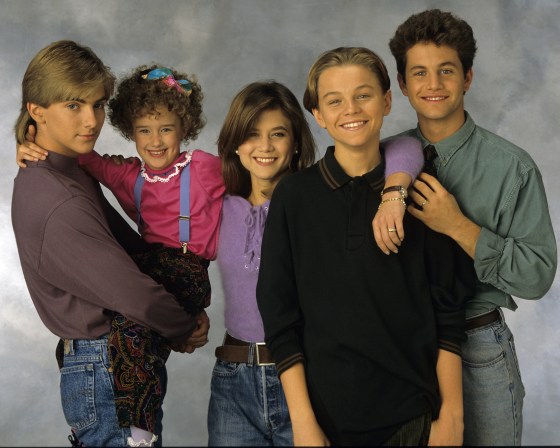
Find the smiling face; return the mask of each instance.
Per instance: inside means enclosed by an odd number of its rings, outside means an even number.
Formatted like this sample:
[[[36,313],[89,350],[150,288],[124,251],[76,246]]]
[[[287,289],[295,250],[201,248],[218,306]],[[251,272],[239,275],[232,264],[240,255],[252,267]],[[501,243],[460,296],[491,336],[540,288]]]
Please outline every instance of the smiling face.
[[[408,97],[410,103],[417,113],[420,127],[425,136],[433,141],[443,139],[457,131],[464,124],[464,94],[470,87],[473,76],[472,68],[465,75],[456,50],[447,46],[437,46],[432,43],[418,43],[407,51],[405,72],[406,84],[399,75],[399,84],[404,95]],[[436,140],[430,139],[430,133],[439,135]]]
[[[36,140],[38,144],[48,150],[71,157],[77,157],[92,151],[104,123],[106,97],[104,89],[101,85],[88,96],[51,104],[46,108],[29,103],[27,107],[37,124],[37,136]]]
[[[156,107],[156,114],[150,114],[134,119],[133,128],[133,139],[136,144],[136,148],[139,155],[150,169],[155,170],[161,170],[167,168],[176,160],[180,153],[180,146],[185,133],[181,125],[181,121],[175,112],[171,112],[163,107]]]
[[[237,149],[241,164],[250,173],[253,193],[272,188],[288,168],[294,151],[294,143],[293,132],[290,122],[280,109],[264,110],[250,131],[246,139]]]
[[[320,76],[317,83],[318,103],[318,108],[312,110],[316,120],[321,127],[326,128],[335,144],[335,153],[340,150],[361,151],[367,151],[378,150],[380,134],[384,116],[389,114],[391,107],[391,91],[384,92],[376,75],[370,70],[364,66],[350,64],[331,67],[325,70]]]

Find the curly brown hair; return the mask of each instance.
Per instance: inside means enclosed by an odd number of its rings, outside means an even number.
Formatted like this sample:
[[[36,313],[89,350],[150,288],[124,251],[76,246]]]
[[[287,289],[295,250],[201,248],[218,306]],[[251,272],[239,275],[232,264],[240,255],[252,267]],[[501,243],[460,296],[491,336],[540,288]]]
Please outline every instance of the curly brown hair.
[[[188,96],[174,87],[170,87],[161,80],[149,80],[142,78],[145,74],[154,69],[164,67],[158,64],[147,66],[143,65],[134,69],[130,75],[120,80],[117,87],[116,95],[108,103],[108,114],[110,122],[127,140],[131,140],[133,136],[133,123],[134,119],[150,114],[155,114],[157,107],[166,107],[170,112],[174,112],[178,115],[185,133],[184,142],[195,140],[206,123],[202,110],[203,93],[195,75],[190,75],[172,70],[173,76],[176,80],[188,80],[191,85],[192,90]]]
[[[438,9],[430,9],[411,16],[397,28],[394,36],[388,44],[392,54],[395,58],[398,72],[405,82],[406,58],[407,51],[418,43],[432,43],[438,46],[447,46],[455,49],[462,64],[465,76],[472,67],[477,48],[472,28],[467,22],[449,12],[444,12]]]

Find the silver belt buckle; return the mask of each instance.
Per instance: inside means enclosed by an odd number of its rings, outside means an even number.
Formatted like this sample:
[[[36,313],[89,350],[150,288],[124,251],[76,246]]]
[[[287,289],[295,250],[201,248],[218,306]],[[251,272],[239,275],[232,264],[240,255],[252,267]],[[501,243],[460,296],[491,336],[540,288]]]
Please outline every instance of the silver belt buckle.
[[[256,364],[259,366],[272,366],[276,364],[274,363],[261,363],[260,361],[260,357],[259,346],[264,346],[267,344],[263,342],[260,343],[255,343],[255,347],[257,362]]]

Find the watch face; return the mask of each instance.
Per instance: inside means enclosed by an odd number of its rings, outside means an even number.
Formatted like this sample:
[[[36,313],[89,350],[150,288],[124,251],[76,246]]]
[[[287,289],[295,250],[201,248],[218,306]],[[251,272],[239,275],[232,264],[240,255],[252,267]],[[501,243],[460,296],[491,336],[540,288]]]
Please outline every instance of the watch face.
[[[408,196],[407,188],[406,190],[405,188],[401,186],[399,192],[400,190],[400,193],[403,199],[406,199]]]

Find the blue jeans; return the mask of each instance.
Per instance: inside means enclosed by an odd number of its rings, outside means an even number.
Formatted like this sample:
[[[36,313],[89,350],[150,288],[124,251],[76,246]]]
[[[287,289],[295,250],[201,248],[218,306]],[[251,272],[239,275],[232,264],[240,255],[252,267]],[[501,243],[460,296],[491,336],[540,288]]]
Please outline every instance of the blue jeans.
[[[246,363],[228,363],[217,359],[212,375],[208,420],[209,446],[293,446],[293,436],[289,414],[283,390],[274,365],[264,366],[250,365]]]
[[[60,384],[60,391],[63,410],[66,420],[81,443],[85,446],[103,446],[122,447],[127,446],[127,439],[130,435],[129,427],[120,427],[117,420],[113,389],[113,377],[109,369],[109,363],[107,351],[107,336],[93,340],[64,340],[64,351],[63,366],[60,370],[61,377]],[[163,413],[159,413],[156,432],[160,437],[157,445],[161,445],[161,421]]]
[[[521,445],[522,427],[522,409],[525,392],[521,377],[512,333],[508,328],[500,309],[501,320],[482,327],[467,331],[468,340],[462,346],[463,362],[464,420],[464,445],[476,446],[480,445],[493,446],[500,445],[517,446]]]

